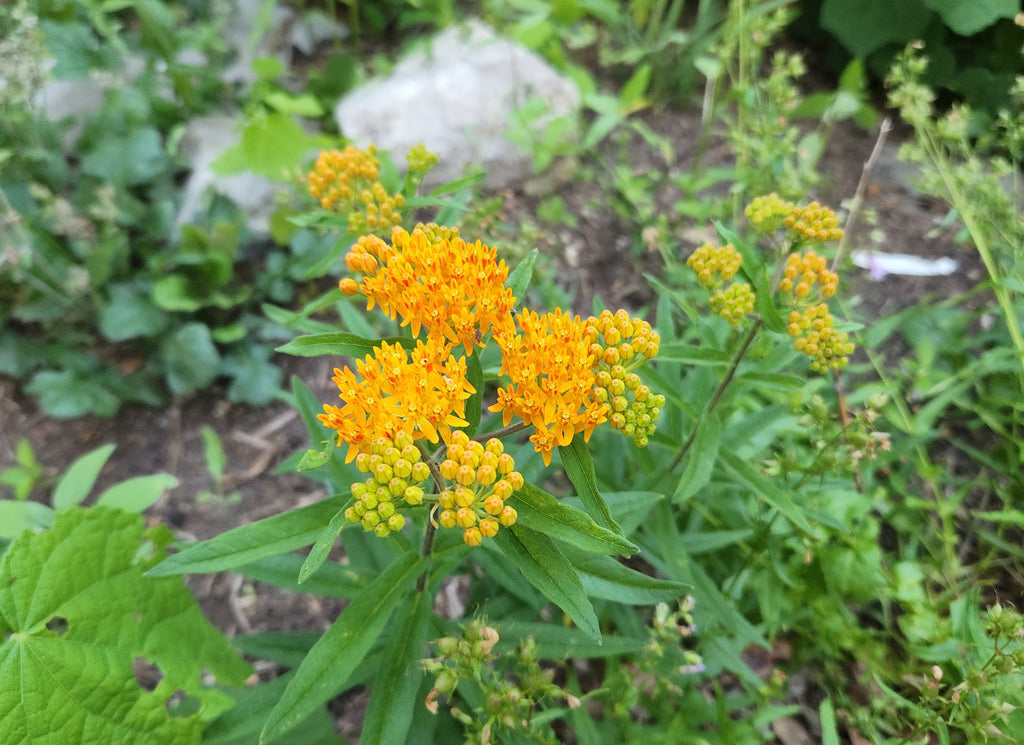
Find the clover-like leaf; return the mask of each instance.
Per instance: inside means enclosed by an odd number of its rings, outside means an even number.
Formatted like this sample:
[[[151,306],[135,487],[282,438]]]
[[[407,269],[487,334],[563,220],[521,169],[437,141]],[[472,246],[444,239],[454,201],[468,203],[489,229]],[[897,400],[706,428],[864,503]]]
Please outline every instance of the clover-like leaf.
[[[208,622],[179,578],[144,578],[143,573],[162,558],[163,547],[171,538],[165,529],[145,533],[141,516],[97,506],[89,509],[74,508],[58,513],[51,531],[24,533],[10,545],[0,561],[0,741],[6,745],[63,745],[70,743],[173,745],[198,744],[204,724],[230,705],[229,697],[200,683],[203,670],[209,670],[220,684],[239,685],[250,670]],[[197,705],[191,714],[174,708],[174,701],[182,696]],[[151,672],[152,681],[133,672],[140,668]]]

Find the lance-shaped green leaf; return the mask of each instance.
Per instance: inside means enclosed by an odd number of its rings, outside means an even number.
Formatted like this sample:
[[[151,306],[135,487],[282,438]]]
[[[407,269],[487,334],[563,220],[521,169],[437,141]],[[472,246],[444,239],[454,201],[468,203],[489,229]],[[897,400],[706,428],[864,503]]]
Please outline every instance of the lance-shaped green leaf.
[[[571,658],[604,658],[639,654],[646,642],[646,638],[633,638],[620,636],[604,635],[600,644],[595,643],[583,635],[576,629],[550,623],[513,621],[495,622],[501,639],[495,649],[497,653],[512,652],[518,644],[527,637],[532,637],[537,644],[537,658],[557,660]]]
[[[685,584],[651,576],[635,570],[621,563],[612,557],[585,553],[568,547],[564,552],[579,572],[583,585],[589,596],[635,605],[651,605],[661,602],[672,602],[684,594],[689,587]]]
[[[349,524],[345,516],[345,509],[339,509],[337,513],[332,517],[328,525],[323,529],[303,563],[298,575],[298,584],[306,582],[325,562],[334,543],[341,530]]]
[[[368,339],[354,334],[343,332],[328,332],[300,336],[280,347],[276,348],[276,351],[296,356],[309,357],[327,355],[357,357],[362,357],[370,353],[383,342],[401,345],[408,349],[414,349],[416,340],[405,337],[391,337],[383,339]]]
[[[267,682],[248,688],[232,689],[228,692],[235,700],[235,706],[212,722],[203,732],[202,745],[251,745],[257,739],[267,714],[292,678],[292,673],[287,673]],[[333,719],[325,706],[314,712],[294,730],[277,739],[268,745],[343,745],[344,741],[335,733]]]
[[[352,567],[335,562],[326,562],[300,586],[298,582],[299,572],[305,560],[302,555],[295,553],[285,553],[262,558],[256,561],[234,568],[232,571],[243,576],[292,591],[338,598],[353,598],[368,584],[369,578]]]
[[[514,297],[517,299],[517,303],[522,300],[524,294],[529,286],[532,276],[533,269],[539,257],[539,250],[533,249],[525,256],[520,261],[510,272],[506,280],[505,285],[511,289]]]
[[[264,557],[295,550],[313,543],[334,515],[351,501],[351,495],[338,495],[307,506],[235,528],[207,541],[192,545],[169,557],[146,573],[153,577],[189,573],[206,573],[226,570],[252,562]]]
[[[494,539],[500,549],[535,587],[546,597],[564,610],[580,629],[598,643],[602,640],[598,621],[592,605],[587,597],[577,571],[551,539],[524,526],[514,525],[507,529],[500,530]]]
[[[365,588],[363,592],[349,604],[327,632],[323,634],[300,665],[293,679],[268,717],[260,739],[260,743],[267,743],[294,727],[317,708],[339,692],[380,634],[392,612],[405,596],[413,582],[426,568],[426,558],[411,552],[402,556]]]
[[[731,356],[725,352],[714,348],[680,343],[671,343],[659,346],[657,358],[658,362],[677,362],[689,365],[720,366],[727,366],[731,360]]]
[[[152,506],[167,490],[177,487],[178,479],[168,474],[161,473],[132,478],[119,483],[105,490],[96,500],[97,505],[120,509],[130,512],[140,513]]]
[[[201,684],[202,671],[209,670],[221,685],[241,685],[251,670],[230,648],[226,639],[205,620],[197,604],[179,578],[147,579],[142,572],[161,558],[164,542],[171,539],[166,530],[145,532],[142,517],[111,508],[67,509],[56,515],[53,529],[39,533],[25,533],[13,542],[0,561],[0,720],[0,740],[6,745],[65,745],[71,741],[120,745],[186,745],[198,743],[204,723],[230,706],[230,698]],[[179,689],[198,701],[200,710],[188,716],[172,716],[167,709],[168,698]],[[158,669],[161,677],[154,689],[144,690],[133,672],[133,664],[143,660]]]
[[[465,418],[469,425],[463,429],[471,438],[479,425],[482,413],[482,403],[484,388],[484,377],[480,359],[481,349],[475,349],[473,354],[467,358],[467,380],[475,391],[465,402]]]
[[[588,551],[603,554],[627,556],[637,553],[638,547],[620,535],[600,526],[586,513],[560,502],[552,495],[530,483],[525,483],[523,487],[515,492],[509,503],[518,513],[517,523],[538,532]]]
[[[421,704],[418,693],[424,674],[419,662],[425,655],[429,623],[432,616],[431,600],[425,592],[417,592],[412,602],[403,605],[396,618],[390,642],[384,646],[378,670],[372,684],[371,697],[366,711],[359,745],[405,745],[415,708]]]
[[[726,449],[719,451],[719,457],[730,474],[786,517],[797,527],[805,532],[810,533],[814,529],[792,499],[789,494],[761,475],[752,467],[733,452]]]
[[[71,464],[54,489],[51,500],[53,507],[57,510],[62,510],[80,504],[91,490],[101,470],[115,449],[115,445],[108,444],[94,450],[80,457]]]
[[[617,533],[621,533],[621,529],[612,516],[608,506],[598,490],[593,459],[582,437],[574,437],[569,446],[560,446],[559,450],[565,472],[574,486],[587,511],[597,523]]]
[[[721,424],[717,415],[713,413],[705,413],[703,420],[699,422],[692,447],[687,455],[687,461],[682,475],[673,494],[673,501],[677,504],[682,504],[706,485],[709,481],[713,472],[720,442]]]

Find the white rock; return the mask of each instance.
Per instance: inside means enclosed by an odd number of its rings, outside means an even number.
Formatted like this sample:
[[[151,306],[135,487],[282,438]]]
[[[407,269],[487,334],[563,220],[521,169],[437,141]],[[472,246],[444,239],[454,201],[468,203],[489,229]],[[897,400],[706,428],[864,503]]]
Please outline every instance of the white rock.
[[[433,39],[426,50],[418,50],[403,58],[388,77],[370,82],[348,93],[335,108],[335,118],[342,133],[363,147],[372,142],[381,149],[391,151],[400,166],[408,149],[421,142],[440,157],[439,165],[428,175],[428,184],[440,184],[460,177],[467,169],[480,166],[486,170],[486,185],[496,189],[532,176],[532,157],[516,148],[505,136],[514,113],[534,97],[540,97],[547,105],[550,116],[572,115],[579,107],[580,95],[574,84],[554,70],[546,61],[531,51],[496,36],[492,29],[476,20],[461,28],[450,28]]]
[[[200,211],[208,188],[227,197],[246,212],[246,225],[256,238],[269,237],[269,219],[276,206],[276,196],[282,186],[251,172],[222,176],[213,171],[210,165],[229,148],[237,144],[241,136],[241,118],[228,116],[207,116],[194,119],[187,124],[180,143],[180,151],[187,160],[192,172],[184,188],[183,197],[175,223],[175,234]]]

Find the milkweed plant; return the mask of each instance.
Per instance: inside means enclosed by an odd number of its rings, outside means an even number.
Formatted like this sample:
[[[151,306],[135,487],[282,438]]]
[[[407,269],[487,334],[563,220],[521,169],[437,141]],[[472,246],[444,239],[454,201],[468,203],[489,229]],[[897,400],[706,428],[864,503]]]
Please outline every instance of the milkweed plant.
[[[652,473],[664,478],[693,457],[696,434],[722,397],[721,390],[690,423],[691,439],[682,438],[678,413],[661,433],[671,401],[686,397],[658,369],[664,334],[642,313],[596,307],[593,315],[528,306],[536,251],[511,268],[492,247],[442,223],[405,224],[412,209],[431,204],[414,193],[436,158],[420,147],[412,150],[403,190],[383,186],[376,151],[352,147],[320,153],[304,185],[315,204],[303,222],[353,236],[334,254],[346,269],[336,288],[294,316],[294,326],[305,332],[278,351],[305,356],[328,355],[334,362],[335,400],[319,401],[303,381],[292,380],[292,394],[318,446],[306,451],[294,466],[327,484],[333,497],[234,531],[166,558],[157,574],[232,569],[244,573],[281,552],[313,543],[306,557],[295,556],[298,588],[332,572],[331,549],[341,535],[347,608],[308,651],[263,724],[261,742],[269,742],[295,727],[340,691],[364,683],[371,691],[361,742],[407,742],[457,726],[467,742],[489,743],[514,738],[556,743],[551,721],[586,715],[581,702],[598,696],[537,663],[571,653],[601,656],[604,644],[623,644],[607,614],[608,605],[653,607],[635,647],[670,692],[706,670],[694,640],[701,597],[653,555],[622,563],[639,552],[644,515],[673,495],[625,482],[612,491],[599,486],[600,459],[659,459]],[[746,212],[751,227],[780,250],[763,252],[720,227],[723,243],[698,247],[686,261],[712,312],[736,332],[767,333],[807,360],[812,373],[825,373],[845,366],[853,348],[827,306],[839,282],[819,251],[842,234],[835,213],[815,203],[799,207],[771,195],[754,200]],[[469,572],[474,619],[461,626],[461,612],[436,612],[434,599],[452,578]],[[376,338],[333,327],[318,312],[333,306],[356,328],[391,328],[391,336]],[[736,347],[721,384],[727,386],[751,344],[751,338]],[[809,532],[809,523],[788,501],[779,508]],[[673,337],[670,349],[675,361],[690,348]],[[676,333],[670,310],[659,325]]]
[[[231,692],[259,717],[233,716],[221,701],[204,715],[217,742],[247,735],[267,744],[292,731],[309,732],[329,699],[360,684],[371,689],[360,742],[557,742],[553,722],[601,743],[641,737],[644,717],[686,718],[695,729],[714,720],[695,684],[702,676],[741,670],[733,649],[768,644],[772,615],[755,628],[689,552],[685,515],[708,493],[747,510],[784,561],[799,561],[836,528],[816,490],[800,490],[829,449],[856,453],[835,461],[852,472],[889,444],[868,410],[832,427],[828,408],[816,394],[816,427],[832,432],[810,466],[797,459],[744,459],[759,428],[733,394],[744,386],[773,385],[797,392],[846,366],[854,346],[829,307],[840,278],[825,256],[842,234],[835,212],[816,203],[796,205],[771,194],[755,198],[746,209],[747,237],[718,224],[718,241],[678,251],[689,258],[665,269],[675,287],[653,278],[657,301],[647,310],[595,308],[588,316],[562,308],[531,307],[535,250],[510,267],[495,248],[461,233],[444,198],[416,196],[424,175],[438,160],[422,146],[411,150],[403,184],[386,183],[374,148],[321,152],[305,179],[311,207],[295,221],[341,235],[331,265],[341,270],[336,287],[283,320],[301,333],[278,351],[301,356],[328,355],[333,363],[332,400],[321,400],[298,377],[291,381],[291,401],[304,418],[314,445],[285,465],[323,483],[327,497],[155,558],[142,567],[148,580],[229,570],[263,582],[349,600],[333,624],[312,642],[286,642],[274,634],[236,637],[235,649],[294,668],[287,678]],[[568,657],[608,659],[602,680],[556,663]],[[409,223],[413,210],[439,207],[435,223]],[[720,635],[708,653],[700,647],[704,633]],[[461,602],[448,603],[454,588],[463,587]],[[609,723],[604,734],[595,730],[595,716]],[[16,540],[4,561],[20,551]]]

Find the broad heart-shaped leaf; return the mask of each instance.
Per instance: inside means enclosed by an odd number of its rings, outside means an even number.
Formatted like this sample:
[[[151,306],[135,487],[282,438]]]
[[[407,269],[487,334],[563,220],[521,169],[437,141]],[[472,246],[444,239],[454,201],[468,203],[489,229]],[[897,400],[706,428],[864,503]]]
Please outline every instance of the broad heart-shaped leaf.
[[[371,696],[364,720],[359,745],[404,745],[416,707],[421,705],[418,694],[424,675],[419,662],[425,655],[428,627],[432,616],[431,599],[422,591],[416,593],[413,601],[400,607],[388,641],[384,646],[380,667],[374,679]]]
[[[974,0],[967,2],[960,0],[924,0],[924,5],[938,13],[949,28],[956,33],[963,36],[971,36],[992,25],[1001,18],[1013,18],[1020,10],[1019,0]]]
[[[524,526],[514,525],[506,530],[500,530],[494,539],[496,544],[506,556],[540,592],[566,612],[579,628],[596,642],[600,644],[601,634],[598,620],[591,603],[587,597],[577,571],[551,539]]]
[[[627,556],[637,553],[638,547],[620,535],[600,526],[586,513],[560,502],[552,495],[528,482],[512,496],[510,503],[518,512],[517,523],[538,532],[578,547],[586,551],[603,554]]]
[[[595,470],[592,457],[582,437],[574,437],[568,446],[560,446],[559,450],[564,470],[576,489],[577,495],[583,503],[587,511],[597,523],[613,531],[621,534],[620,526],[613,519],[607,504],[598,491]]]
[[[0,559],[0,626],[5,640],[0,644],[0,741],[7,745],[62,745],[80,743],[170,745],[198,743],[203,723],[231,705],[226,695],[201,685],[201,671],[210,670],[220,684],[241,685],[250,670],[206,619],[180,579],[147,579],[142,572],[160,558],[161,545],[146,559],[142,517],[117,510],[99,507],[58,512],[52,531],[22,534]],[[191,716],[171,717],[166,708],[167,699],[178,689],[200,700],[201,709]],[[133,663],[138,657],[157,667],[162,676],[154,691],[142,690],[133,673]]]
[[[351,501],[350,495],[338,495],[313,504],[232,529],[210,540],[196,544],[170,556],[147,572],[148,576],[155,577],[189,573],[205,573],[221,571],[249,563],[261,558],[294,550],[313,543],[334,515]]]
[[[91,490],[100,472],[114,450],[116,445],[110,444],[100,447],[76,459],[69,467],[55,488],[51,498],[51,503],[56,510],[61,510],[78,505],[82,502]]]
[[[370,353],[383,342],[391,344],[398,343],[408,349],[414,349],[416,340],[405,337],[391,337],[383,339],[368,339],[354,334],[342,332],[329,332],[325,333],[300,336],[280,347],[276,348],[277,352],[298,356],[309,357],[326,355],[360,357]]]
[[[399,558],[366,587],[364,591],[347,606],[328,631],[323,634],[297,669],[295,676],[268,717],[260,739],[260,743],[268,743],[295,726],[339,691],[374,643],[394,609],[406,595],[413,581],[425,570],[427,559],[409,551]]]

